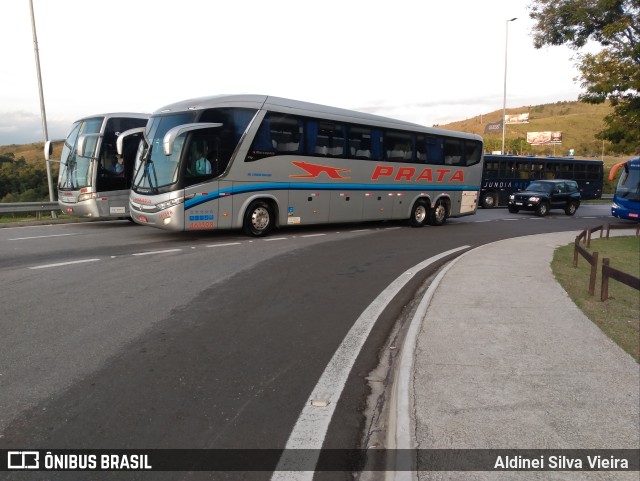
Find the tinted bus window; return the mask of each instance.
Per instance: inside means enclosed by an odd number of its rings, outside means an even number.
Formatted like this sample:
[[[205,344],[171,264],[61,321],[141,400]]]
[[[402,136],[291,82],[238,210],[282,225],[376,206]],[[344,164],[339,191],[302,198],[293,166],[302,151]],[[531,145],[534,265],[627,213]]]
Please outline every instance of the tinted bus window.
[[[384,147],[385,159],[390,161],[405,162],[411,162],[413,159],[413,146],[414,142],[412,134],[408,133],[392,131],[386,131],[384,137]]]
[[[349,129],[349,148],[351,155],[357,159],[370,160],[382,160],[382,150],[381,131],[361,126],[351,126]]]

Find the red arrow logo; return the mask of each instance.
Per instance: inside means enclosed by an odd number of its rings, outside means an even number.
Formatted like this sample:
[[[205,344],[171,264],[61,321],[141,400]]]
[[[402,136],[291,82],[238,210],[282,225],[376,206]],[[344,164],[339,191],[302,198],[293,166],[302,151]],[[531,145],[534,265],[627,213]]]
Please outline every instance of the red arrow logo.
[[[350,179],[350,177],[343,176],[340,172],[349,173],[351,170],[341,168],[331,167],[307,163],[308,162],[295,161],[291,163],[308,173],[304,175],[290,175],[291,178],[316,178],[320,176],[320,174],[325,173],[330,179]]]

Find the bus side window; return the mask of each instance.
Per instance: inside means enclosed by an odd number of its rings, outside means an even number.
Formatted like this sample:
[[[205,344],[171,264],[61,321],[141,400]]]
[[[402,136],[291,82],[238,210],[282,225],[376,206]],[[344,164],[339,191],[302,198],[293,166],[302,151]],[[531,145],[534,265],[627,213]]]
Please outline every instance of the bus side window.
[[[349,128],[348,136],[350,155],[356,159],[369,160],[371,157],[371,130],[364,127],[356,127],[354,126]]]
[[[444,141],[444,163],[447,165],[461,165],[463,162],[464,148],[464,144],[462,140],[458,139],[446,138]]]
[[[413,157],[413,140],[411,134],[391,131],[387,131],[384,135],[384,145],[385,159],[389,161],[397,161],[401,162],[412,161]]]
[[[465,165],[469,166],[480,162],[481,158],[482,150],[482,143],[478,141],[472,140],[465,140]]]
[[[247,162],[255,161],[267,157],[275,155],[275,150],[271,136],[271,119],[269,114],[263,120],[249,150],[246,159]]]
[[[443,139],[435,136],[427,135],[425,140],[426,140],[425,150],[426,152],[426,163],[433,164],[441,164],[444,162],[443,153]]]
[[[555,165],[548,163],[546,165],[545,163],[544,174],[544,178],[550,180],[555,179],[556,177],[556,170]]]

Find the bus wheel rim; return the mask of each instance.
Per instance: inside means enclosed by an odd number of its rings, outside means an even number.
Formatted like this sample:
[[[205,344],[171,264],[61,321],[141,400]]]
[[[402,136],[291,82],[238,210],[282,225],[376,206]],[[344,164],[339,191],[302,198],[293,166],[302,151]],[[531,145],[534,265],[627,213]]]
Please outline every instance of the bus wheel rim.
[[[264,230],[268,226],[269,222],[269,213],[265,207],[259,207],[253,211],[251,219],[252,224],[255,229],[260,230]]]

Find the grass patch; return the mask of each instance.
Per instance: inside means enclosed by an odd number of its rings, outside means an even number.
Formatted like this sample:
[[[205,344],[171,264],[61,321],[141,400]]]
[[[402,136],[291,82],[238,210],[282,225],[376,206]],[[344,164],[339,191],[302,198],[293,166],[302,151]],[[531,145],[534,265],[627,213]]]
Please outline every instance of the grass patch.
[[[588,292],[590,266],[584,258],[579,256],[577,268],[573,268],[573,259],[574,243],[556,249],[551,266],[553,273],[570,297],[586,316],[598,326],[603,332],[640,363],[640,292],[612,279],[609,280],[609,300],[600,302],[601,260],[606,257],[610,259],[610,266],[640,278],[640,237],[632,236],[624,236],[607,239],[592,239],[589,253],[599,252],[599,263],[594,297],[590,296]]]
[[[28,214],[30,213],[14,213],[4,214],[0,215],[0,224],[20,222],[41,221],[48,221],[53,220],[49,210],[45,212],[37,213]],[[58,211],[56,217],[56,219],[73,219],[78,217],[71,216],[66,214],[63,214]],[[55,208],[54,211],[57,211]]]

